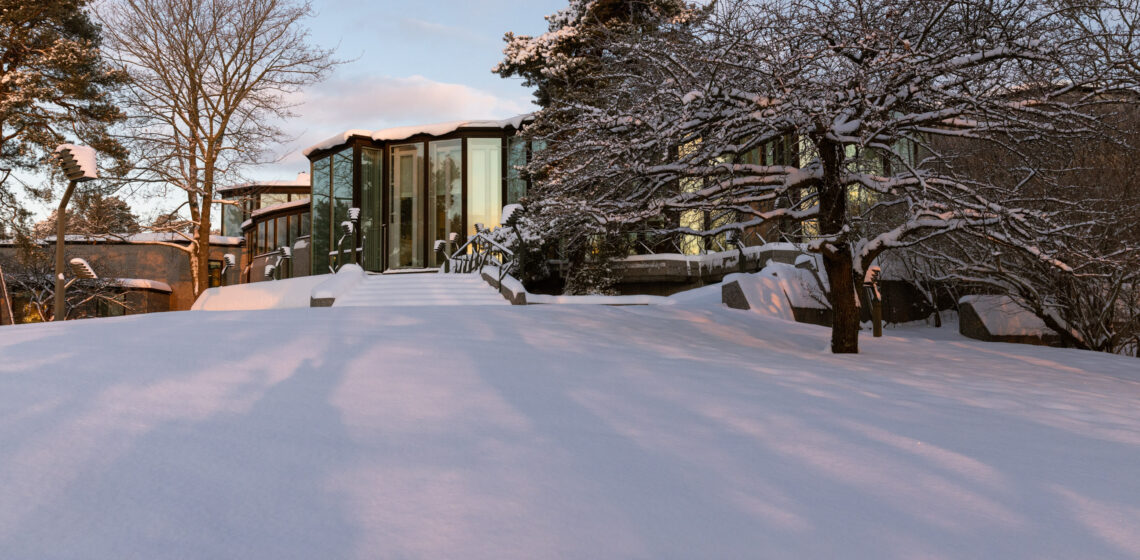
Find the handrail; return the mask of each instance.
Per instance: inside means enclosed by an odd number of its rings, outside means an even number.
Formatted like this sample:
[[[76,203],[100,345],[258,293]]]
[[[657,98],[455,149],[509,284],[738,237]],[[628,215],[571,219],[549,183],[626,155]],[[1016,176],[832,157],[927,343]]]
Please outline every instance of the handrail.
[[[482,271],[483,267],[494,261],[499,268],[500,274],[505,276],[516,265],[516,259],[513,251],[490,238],[485,231],[478,231],[447,258],[451,264],[450,271],[454,273],[466,274],[477,270]],[[472,250],[468,253],[468,249]]]

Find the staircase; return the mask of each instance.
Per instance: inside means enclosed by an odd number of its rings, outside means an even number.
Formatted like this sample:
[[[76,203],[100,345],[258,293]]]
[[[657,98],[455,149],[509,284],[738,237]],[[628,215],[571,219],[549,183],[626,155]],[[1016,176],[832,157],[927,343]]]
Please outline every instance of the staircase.
[[[334,300],[333,307],[436,306],[501,305],[511,304],[477,274],[412,273],[402,274],[369,274],[348,293]]]

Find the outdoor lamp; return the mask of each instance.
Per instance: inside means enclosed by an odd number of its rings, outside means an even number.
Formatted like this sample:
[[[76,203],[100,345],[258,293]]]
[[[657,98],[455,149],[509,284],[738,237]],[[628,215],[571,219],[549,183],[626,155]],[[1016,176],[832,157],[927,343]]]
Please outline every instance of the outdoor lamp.
[[[223,254],[223,259],[224,265],[221,274],[224,276],[229,268],[236,267],[236,259],[234,255],[230,253]]]
[[[85,259],[79,258],[74,258],[69,261],[70,268],[73,274],[77,279],[98,279],[98,277],[89,263]]]
[[[66,208],[75,188],[78,183],[98,178],[95,149],[89,147],[64,144],[57,147],[55,154],[59,157],[61,168],[70,182],[60,202],[56,215],[56,243],[54,309],[53,321],[62,320],[66,313],[65,305],[67,284],[64,279],[64,243],[66,223]]]

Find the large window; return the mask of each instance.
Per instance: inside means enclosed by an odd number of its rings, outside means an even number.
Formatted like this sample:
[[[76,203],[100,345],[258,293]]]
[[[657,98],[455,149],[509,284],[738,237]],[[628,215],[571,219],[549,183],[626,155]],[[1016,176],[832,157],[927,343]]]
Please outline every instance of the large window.
[[[243,213],[243,209],[240,205],[228,204],[221,204],[222,216],[222,236],[241,236],[241,225],[245,218]]]
[[[433,247],[436,240],[447,240],[450,233],[463,234],[462,197],[462,144],[460,139],[443,141],[429,143],[428,225],[429,241]],[[433,249],[428,256],[429,266],[438,266],[436,254]]]
[[[507,204],[516,204],[526,193],[527,182],[522,170],[527,166],[527,142],[524,138],[508,138],[507,183]]]
[[[316,275],[328,273],[328,261],[330,229],[330,158],[325,157],[313,162],[312,167],[312,192],[311,213],[312,217],[311,254],[311,261],[312,273]]]
[[[348,210],[352,205],[353,199],[353,186],[352,149],[347,149],[332,155],[332,195],[333,199],[332,234],[330,241],[331,252],[340,249],[336,244],[342,237],[341,223],[349,219]],[[347,252],[343,255],[336,255],[332,261],[334,267],[342,264],[335,259],[343,259],[343,262],[353,262],[355,257],[349,253],[353,245],[352,241],[346,239],[344,247]]]
[[[423,267],[424,263],[423,254],[423,225],[422,216],[423,208],[420,193],[422,186],[422,173],[423,145],[418,143],[405,145],[392,146],[390,155],[391,191],[390,199],[391,203],[389,222],[389,268]]]
[[[284,203],[289,201],[289,195],[284,193],[264,193],[260,195],[260,204],[259,208],[266,208],[275,205]]]
[[[382,150],[363,148],[361,152],[361,196],[362,208],[361,225],[363,241],[363,259],[362,265],[367,271],[382,271],[382,249],[383,245],[382,230],[383,217]]]
[[[468,179],[467,210],[469,234],[473,234],[477,223],[488,229],[499,226],[502,205],[501,194],[502,179],[501,164],[501,138],[473,138],[468,140],[467,169]]]

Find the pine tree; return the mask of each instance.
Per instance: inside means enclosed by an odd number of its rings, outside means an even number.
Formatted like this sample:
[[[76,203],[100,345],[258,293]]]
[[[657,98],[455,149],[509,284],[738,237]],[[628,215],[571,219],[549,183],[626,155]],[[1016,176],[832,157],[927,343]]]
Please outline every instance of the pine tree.
[[[44,167],[57,145],[66,141],[74,141],[91,146],[99,152],[103,161],[125,162],[126,150],[108,133],[108,128],[124,118],[112,99],[112,92],[125,82],[126,75],[107,66],[100,54],[100,29],[91,19],[86,10],[90,0],[56,0],[48,1],[0,0],[0,168],[31,170]],[[13,212],[19,207],[13,193],[6,186],[11,181],[0,181],[0,205]]]

